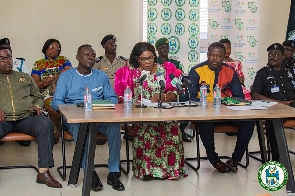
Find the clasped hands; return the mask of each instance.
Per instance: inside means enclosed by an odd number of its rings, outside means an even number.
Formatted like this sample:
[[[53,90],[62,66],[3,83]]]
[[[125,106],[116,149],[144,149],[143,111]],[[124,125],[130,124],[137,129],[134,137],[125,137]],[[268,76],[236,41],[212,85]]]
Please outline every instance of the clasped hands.
[[[37,114],[38,115],[41,115],[42,111],[41,110],[38,106],[32,106],[30,110],[28,111],[30,111],[30,115],[37,115],[35,114],[34,113],[35,110]],[[5,122],[6,116],[6,115],[1,109],[0,111],[0,122]]]

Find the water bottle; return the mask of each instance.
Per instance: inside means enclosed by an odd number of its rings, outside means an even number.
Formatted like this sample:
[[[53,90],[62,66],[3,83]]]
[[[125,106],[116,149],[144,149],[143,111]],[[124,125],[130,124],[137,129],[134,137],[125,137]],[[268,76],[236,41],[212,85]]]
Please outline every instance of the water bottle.
[[[86,112],[91,111],[92,111],[92,94],[88,87],[86,87],[84,94],[84,108]]]
[[[214,96],[214,100],[213,104],[215,108],[216,106],[218,109],[221,105],[221,91],[218,84],[217,83],[214,89],[213,90]]]
[[[132,92],[129,86],[127,86],[124,92],[124,110],[131,110],[132,108]]]
[[[207,89],[206,82],[203,81],[201,84],[200,91],[200,104],[203,106],[207,105]]]

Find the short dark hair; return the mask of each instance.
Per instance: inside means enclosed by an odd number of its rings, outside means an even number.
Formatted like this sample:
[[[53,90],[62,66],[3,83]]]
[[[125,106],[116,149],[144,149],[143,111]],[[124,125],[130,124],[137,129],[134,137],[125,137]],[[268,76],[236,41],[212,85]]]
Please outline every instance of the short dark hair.
[[[81,45],[78,49],[77,52],[77,56],[83,48],[88,47],[92,47],[92,45],[87,44],[83,44],[85,45]]]
[[[59,49],[60,49],[58,53],[58,57],[60,55],[61,49],[61,45],[59,41],[57,39],[51,38],[52,39],[48,39],[44,44],[43,48],[42,49],[42,53],[46,55],[46,51],[50,45],[54,42],[58,43],[59,45]]]
[[[224,54],[226,51],[225,47],[222,43],[218,42],[213,42],[215,43],[210,44],[208,48],[208,52],[212,47],[216,47],[221,48],[224,50]]]
[[[221,39],[219,42],[223,44],[226,43],[231,44],[230,40],[228,39]]]
[[[147,42],[139,42],[134,46],[130,55],[129,62],[129,63],[132,67],[137,68],[139,67],[139,63],[138,62],[137,57],[141,55],[143,52],[148,51],[152,52],[154,56],[154,62],[158,61],[157,60],[157,56],[155,51],[155,47],[151,44]]]

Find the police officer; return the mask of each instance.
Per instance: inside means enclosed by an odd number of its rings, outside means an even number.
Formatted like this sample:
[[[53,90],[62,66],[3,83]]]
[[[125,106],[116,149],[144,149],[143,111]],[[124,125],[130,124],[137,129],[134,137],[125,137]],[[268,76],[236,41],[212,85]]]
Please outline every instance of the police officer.
[[[117,48],[117,40],[115,36],[111,34],[110,35],[106,35],[102,40],[101,42],[101,46],[105,49],[105,55],[101,56],[96,59],[96,63],[93,68],[94,68],[105,71],[109,78],[112,85],[114,84],[114,78],[116,70],[128,64],[128,59],[124,57],[120,56],[117,56],[116,52]]]
[[[13,70],[15,71],[22,72],[30,74],[30,69],[29,69],[27,64],[26,63],[24,58],[13,58]],[[11,53],[12,52],[10,44],[10,40],[7,38],[2,38],[4,39],[0,39],[0,46],[4,46],[10,48]]]
[[[268,54],[268,64],[257,72],[253,85],[252,90],[252,98],[256,100],[269,100],[278,102],[287,105],[294,106],[295,94],[295,76],[293,68],[286,67],[283,63],[284,55],[284,46],[278,43],[274,43],[267,48]],[[269,136],[269,140],[272,154],[272,161],[279,161],[280,159],[276,138],[273,125],[271,121],[266,121],[266,130]]]
[[[173,63],[177,69],[179,69],[183,71],[183,68],[180,62],[180,61],[173,59],[168,57],[169,51],[169,42],[167,38],[161,38],[156,41],[155,46],[158,53],[157,63],[162,64],[166,62],[167,61]],[[191,139],[185,134],[184,130],[187,125],[186,123],[180,123],[180,128],[182,132],[182,140],[185,142],[191,142]],[[181,101],[185,101],[185,97],[182,93],[179,97],[180,102]]]
[[[295,60],[293,56],[295,51],[295,44],[293,40],[287,40],[282,43],[282,44],[284,47],[284,55],[283,64],[287,67],[293,67],[294,69],[295,65]]]
[[[169,42],[167,38],[161,38],[156,41],[155,46],[158,52],[158,56],[157,63],[162,64],[167,61],[170,62],[171,62],[175,65],[177,69],[179,69],[183,71],[183,68],[180,62],[180,61],[173,59],[168,57],[169,49]]]

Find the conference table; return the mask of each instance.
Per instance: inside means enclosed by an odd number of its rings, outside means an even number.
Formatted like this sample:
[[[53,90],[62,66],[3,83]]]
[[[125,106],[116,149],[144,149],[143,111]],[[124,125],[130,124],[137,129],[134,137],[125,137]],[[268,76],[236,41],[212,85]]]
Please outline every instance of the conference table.
[[[279,103],[263,110],[250,110],[240,111],[228,109],[223,105],[219,108],[213,107],[212,103],[208,103],[207,106],[189,107],[175,107],[171,109],[155,108],[154,107],[140,108],[133,107],[132,110],[125,111],[122,104],[116,104],[114,109],[95,109],[91,112],[85,112],[83,107],[78,107],[75,105],[58,105],[61,114],[68,123],[81,123],[79,134],[73,158],[72,166],[69,177],[68,186],[76,187],[79,174],[81,157],[84,144],[87,138],[89,144],[87,150],[87,154],[86,169],[84,173],[82,192],[82,196],[89,196],[91,189],[92,170],[94,163],[95,150],[96,146],[97,125],[110,123],[129,124],[170,121],[185,122],[198,121],[196,122],[209,121],[238,120],[272,120],[276,131],[276,136],[279,148],[281,162],[286,168],[288,172],[288,180],[286,187],[288,193],[295,193],[294,177],[283,126],[283,118],[295,117],[295,108],[283,105]],[[265,156],[265,147],[260,149],[262,149]],[[264,134],[262,129],[260,129],[261,135]]]

